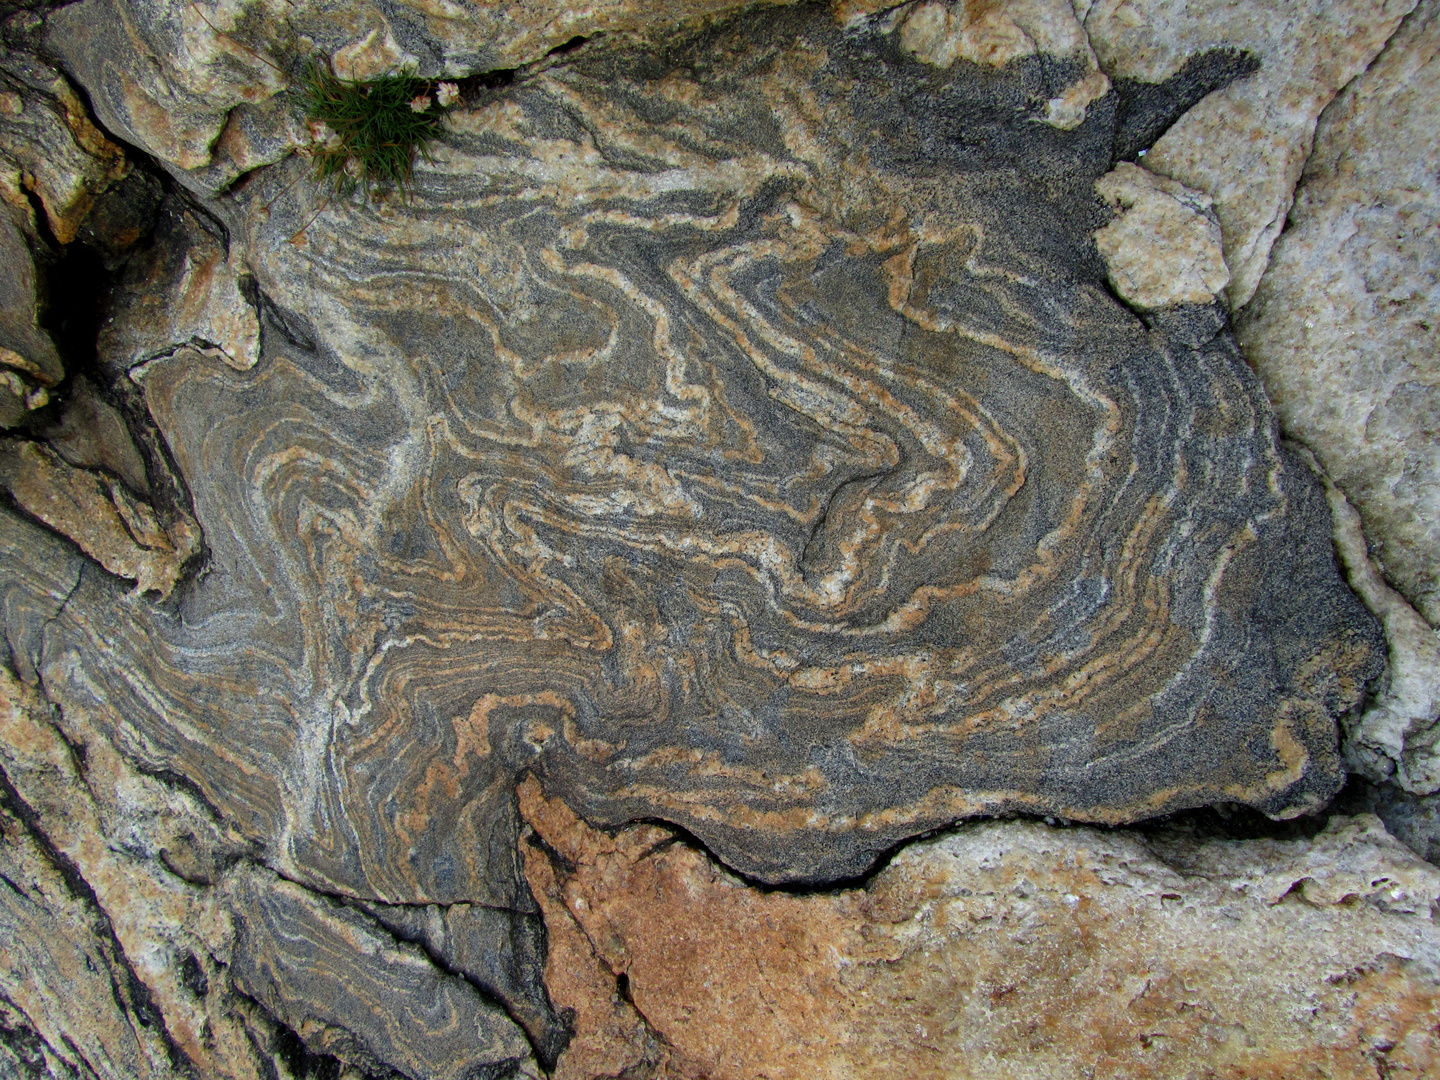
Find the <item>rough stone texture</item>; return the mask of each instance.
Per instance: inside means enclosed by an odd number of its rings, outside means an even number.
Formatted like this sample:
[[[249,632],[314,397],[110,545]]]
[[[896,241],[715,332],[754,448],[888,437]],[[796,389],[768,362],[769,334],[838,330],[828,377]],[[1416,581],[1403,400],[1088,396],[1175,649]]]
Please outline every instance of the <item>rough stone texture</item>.
[[[1211,305],[1230,279],[1221,247],[1220,229],[1208,197],[1132,164],[1123,163],[1097,181],[1096,190],[1118,212],[1116,218],[1095,234],[1096,244],[1107,266],[1110,281],[1124,300],[1141,310],[1156,310],[1183,304]]]
[[[0,214],[0,266],[5,270],[0,276],[0,428],[15,427],[27,419],[30,412],[50,404],[50,391],[64,376],[63,367],[52,340],[37,324],[38,300],[35,263],[24,235],[4,214]]]
[[[40,694],[0,668],[0,790],[4,793],[6,873],[0,881],[0,932],[9,943],[0,989],[46,1051],[85,1077],[169,1077],[186,1058],[205,1075],[263,1077],[249,1060],[248,1021],[218,989],[231,954],[229,919],[212,890],[205,888],[208,853],[234,854],[245,846],[179,792],[133,770],[96,731],[89,715],[75,707],[59,715]],[[78,575],[79,567],[55,557],[51,567],[62,574]]]
[[[360,911],[278,879],[253,863],[254,849],[216,818],[181,777],[141,772],[99,733],[93,712],[71,705],[63,713],[0,667],[0,964],[0,1068],[13,1064],[6,1076],[131,1078],[204,1076],[255,1080],[304,1074],[295,1064],[309,1052],[320,1066],[346,1063],[376,1075],[423,1079],[506,1074],[530,1056],[529,1043],[492,1000]],[[57,572],[79,573],[78,567],[56,550],[52,564]]]
[[[1372,561],[1358,515],[1338,488],[1327,479],[1326,484],[1331,500],[1337,548],[1353,588],[1382,619],[1389,648],[1389,665],[1385,676],[1361,715],[1348,719],[1344,751],[1348,770],[1376,781],[1394,779],[1405,791],[1425,793],[1440,790],[1440,645],[1440,637],[1399,594],[1389,587]]]
[[[122,413],[103,395],[91,380],[77,375],[68,386],[65,404],[56,422],[43,430],[46,445],[70,465],[78,469],[100,470],[116,477],[133,493],[148,497],[149,485],[145,463],[131,436]]]
[[[253,286],[223,231],[181,201],[171,198],[162,202],[150,247],[127,262],[122,282],[111,300],[112,317],[102,330],[98,345],[101,362],[115,372],[127,372],[187,347],[242,371],[255,366],[260,352],[259,296],[244,296]]]
[[[1157,141],[1145,157],[1145,167],[1212,196],[1222,228],[1226,259],[1232,278],[1228,293],[1233,308],[1243,307],[1253,294],[1286,219],[1295,187],[1311,149],[1317,118],[1335,94],[1370,63],[1416,0],[1330,0],[1301,4],[1234,3],[1230,0],[1101,0],[1082,2],[1076,5],[1101,66],[1111,77],[1161,83],[1180,74],[1187,60],[1211,50],[1238,49],[1260,58],[1259,71],[1203,98]]]
[[[1391,584],[1434,626],[1440,625],[1440,388],[1440,364],[1435,345],[1440,322],[1440,182],[1434,167],[1440,152],[1440,122],[1436,88],[1440,83],[1440,15],[1432,2],[1417,10],[1381,57],[1326,113],[1286,233],[1277,247],[1275,262],[1238,330],[1250,360],[1263,377],[1287,430],[1306,443],[1360,512],[1376,558]]]
[[[315,51],[330,59],[341,76],[364,80],[408,65],[426,76],[459,76],[533,63],[578,37],[641,30],[663,39],[682,25],[746,6],[743,0],[670,0],[662,11],[636,0],[600,0],[590,3],[549,0],[519,4],[472,0],[444,4],[355,1],[339,5],[321,0],[186,0],[83,0],[49,16],[45,39],[89,90],[106,127],[177,168],[177,174],[200,190],[218,192],[245,171],[279,160],[306,138],[289,105],[274,96],[293,83]]]
[[[1440,864],[1440,795],[1417,796],[1391,783],[1369,783],[1357,777],[1352,777],[1338,804],[1348,812],[1373,813],[1381,818],[1389,832],[1431,863]]]
[[[137,594],[155,589],[162,598],[171,594],[185,562],[194,554],[200,539],[191,521],[173,533],[167,530],[147,503],[133,497],[124,487],[95,474],[74,468],[39,443],[15,440],[0,440],[0,486],[22,509],[57,532],[69,537],[113,575],[134,581]]]
[[[909,846],[863,888],[808,896],[754,890],[665,828],[639,825],[611,835],[590,828],[531,782],[522,791],[522,805],[542,844],[527,849],[527,868],[556,943],[550,983],[559,1005],[576,1009],[576,1035],[555,1076],[565,1079],[620,1074],[711,1078],[916,1077],[1424,1077],[1440,1067],[1440,935],[1430,917],[1440,874],[1390,837],[1373,815],[1337,819],[1312,841],[1201,841],[1165,832],[1146,837],[1014,822],[977,825]]]
[[[20,230],[4,215],[0,215],[0,264],[7,270],[0,278],[0,363],[39,387],[54,387],[64,376],[63,366],[52,340],[37,324],[38,298],[36,267],[30,250]]]
[[[547,947],[545,925],[538,911],[513,911],[470,904],[434,905],[397,905],[365,904],[364,908],[391,932],[405,940],[421,944],[425,951],[448,971],[455,972],[504,1004],[508,1015],[525,1029],[541,1065],[550,1068],[570,1038],[569,1020],[555,1011],[544,981]]]
[[[234,949],[231,974],[239,988],[296,1031],[313,1047],[373,1071],[392,1069],[413,1080],[468,1080],[479,1072],[477,1066],[517,1063],[529,1057],[529,1043],[501,1011],[467,982],[440,969],[416,946],[398,942],[373,920],[353,908],[318,897],[300,887],[253,870],[228,881],[234,907],[245,912],[245,924]]]
[[[1435,1071],[1435,872],[1405,856],[1369,817],[1291,823],[1280,842],[992,822],[891,851],[908,837],[971,815],[1019,810],[1112,823],[1199,804],[1245,802],[1284,818],[1318,807],[1340,784],[1337,719],[1352,762],[1365,750],[1419,770],[1415,672],[1352,544],[1349,570],[1392,628],[1390,681],[1379,682],[1384,641],[1333,565],[1325,492],[1278,435],[1258,382],[1226,333],[1205,197],[1126,165],[1203,95],[1254,72],[1255,57],[1207,38],[1166,73],[1118,72],[1113,93],[1064,3],[773,6],[704,30],[673,31],[638,8],[84,2],[49,13],[46,33],[113,130],[159,150],[176,183],[146,162],[101,194],[66,245],[21,213],[53,289],[89,282],[106,300],[98,342],[55,330],[73,374],[50,387],[7,360],[23,387],[56,391],[4,440],[0,518],[0,941],[0,1070],[38,1076],[403,1077],[826,1075],[1198,1076],[1416,1076]],[[413,59],[430,74],[520,63],[512,77],[473,80],[409,200],[324,200],[298,157],[270,169],[304,133],[286,81],[313,47],[358,77]],[[1108,287],[1105,253],[1174,261],[1177,247],[1207,260],[1153,309]],[[761,889],[723,869],[695,838],[733,867],[773,882],[835,882],[894,856],[866,885],[826,893]],[[636,28],[548,57],[579,28]]]
[[[1084,121],[1088,107],[1110,90],[1110,82],[1098,66],[1097,60],[1068,0],[1014,0],[1008,3],[987,2],[954,4],[934,0],[911,6],[899,26],[901,46],[918,59],[945,69],[958,59],[997,68],[1026,57],[1041,55],[1058,61],[1070,82],[1047,100],[1043,121],[1070,131]]]
[[[30,220],[33,213],[29,200],[31,192],[39,200],[49,232],[61,243],[69,243],[99,194],[130,169],[123,150],[97,129],[76,90],[63,75],[27,54],[0,46],[0,167],[0,198],[20,220]]]
[[[1223,336],[1199,349],[1148,329],[1106,293],[1090,237],[1094,179],[1109,169],[1113,117],[1096,111],[1072,133],[1033,122],[1048,106],[1034,66],[933,68],[908,59],[895,32],[844,35],[823,12],[778,10],[671,50],[585,53],[454,117],[451,137],[406,204],[330,203],[280,169],[225,203],[266,303],[266,356],[250,378],[184,352],[148,366],[144,394],[192,491],[218,573],[186,592],[183,620],[137,632],[171,642],[117,661],[227,721],[184,770],[273,841],[288,877],[384,902],[509,904],[506,791],[532,760],[599,820],[658,815],[684,824],[744,870],[777,880],[845,877],[901,838],[966,815],[1015,807],[1114,822],[1222,798],[1293,815],[1338,788],[1333,725],[1380,667],[1373,627],[1334,572],[1322,493],[1278,444],[1253,377]],[[267,780],[244,786],[206,762],[242,748]],[[236,625],[278,657],[232,651]],[[165,740],[166,720],[135,721]]]

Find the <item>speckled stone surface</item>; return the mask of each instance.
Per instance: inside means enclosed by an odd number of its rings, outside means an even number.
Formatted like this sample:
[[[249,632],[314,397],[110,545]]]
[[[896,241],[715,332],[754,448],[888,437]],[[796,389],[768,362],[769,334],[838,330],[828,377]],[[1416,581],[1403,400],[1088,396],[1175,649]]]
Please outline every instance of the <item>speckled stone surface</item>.
[[[408,203],[332,202],[280,169],[222,206],[269,308],[261,362],[248,374],[185,349],[147,364],[143,392],[204,525],[212,570],[182,596],[172,620],[117,611],[115,660],[224,725],[200,747],[171,750],[226,812],[252,823],[296,877],[374,899],[437,902],[511,893],[508,794],[517,770],[531,766],[598,821],[660,816],[690,828],[735,867],[770,880],[826,880],[857,873],[896,840],[969,814],[1021,808],[1113,822],[1222,799],[1289,815],[1319,804],[1339,785],[1333,726],[1381,666],[1375,627],[1334,571],[1323,493],[1277,442],[1259,386],[1224,335],[1198,348],[1151,330],[1106,292],[1089,231],[1106,219],[1091,186],[1110,167],[1111,120],[1097,111],[1072,132],[1030,122],[1046,101],[1041,67],[936,69],[908,58],[893,34],[846,35],[822,9],[755,15],[668,52],[612,50],[583,57],[465,109]],[[174,740],[168,720],[142,713],[132,721],[152,739]]]
[[[1421,1078],[1440,1066],[1439,938],[1429,907],[1440,894],[1440,873],[1389,836],[1372,815],[1337,819],[1313,840],[1200,842],[1174,833],[1147,837],[1011,822],[972,826],[910,846],[864,887],[806,896],[754,890],[660,826],[636,826],[611,835],[590,828],[533,786],[522,789],[522,805],[539,838],[527,851],[528,872],[551,929],[551,983],[560,1006],[576,1009],[577,1032],[555,1071],[558,1080],[620,1075],[796,1080],[814,1077],[1043,1078],[1080,1075],[1101,1078],[1250,1077]]]
[[[1102,67],[1118,83],[1133,79],[1145,84],[1183,83],[1202,72],[1185,67],[1199,57],[1245,56],[1256,63],[1251,72],[1199,100],[1155,142],[1144,158],[1147,167],[1212,197],[1223,230],[1226,259],[1232,276],[1227,295],[1237,310],[1248,302],[1266,268],[1271,248],[1283,228],[1297,182],[1311,150],[1318,116],[1338,91],[1369,65],[1416,0],[1324,0],[1301,4],[1234,3],[1229,0],[1082,0],[1076,5]]]
[[[1440,483],[1440,362],[1435,345],[1440,305],[1440,181],[1434,169],[1440,145],[1436,84],[1440,73],[1440,17],[1431,3],[1418,10],[1370,71],[1353,83],[1324,116],[1314,152],[1270,274],[1238,328],[1248,356],[1260,372],[1288,430],[1308,444],[1361,514],[1376,557],[1392,583],[1434,627],[1440,624]]]
[[[556,0],[518,4],[466,0],[456,3],[392,3],[359,0],[338,4],[324,0],[185,0],[82,0],[52,14],[44,29],[46,44],[87,87],[98,116],[107,128],[166,163],[183,182],[207,193],[217,192],[251,169],[280,160],[304,140],[302,117],[282,92],[302,79],[306,62],[317,52],[332,62],[343,77],[364,80],[407,66],[427,76],[458,76],[543,62],[551,51],[594,34],[644,32],[662,39],[682,25],[747,6],[742,0],[671,0],[661,7],[629,0],[574,3]]]
[[[1095,234],[1096,245],[1107,266],[1109,280],[1124,301],[1145,312],[1187,305],[1213,305],[1230,279],[1210,198],[1133,164],[1123,162],[1096,182],[1096,190],[1117,212],[1115,218]]]
[[[1340,576],[1326,489],[1291,444],[1226,326],[1223,201],[1127,163],[1217,88],[1256,76],[1255,57],[1207,45],[1164,70],[1109,74],[1069,5],[772,5],[675,30],[626,5],[582,8],[535,29],[532,10],[398,5],[307,7],[262,24],[225,5],[173,8],[87,0],[25,23],[36,61],[67,34],[65,62],[111,130],[161,153],[101,195],[67,244],[41,230],[42,192],[15,221],[42,295],[73,288],[101,322],[58,333],[55,401],[18,412],[0,447],[0,936],[0,1064],[29,1077],[459,1078],[752,1075],[811,1059],[923,1077],[928,1053],[991,1075],[1028,1055],[1058,1076],[1075,1062],[1156,1075],[1220,1056],[1234,1069],[1421,1070],[1433,1051],[1432,878],[1369,819],[1275,823],[1322,809],[1360,748],[1391,745],[1374,709],[1405,695],[1394,618],[1346,559],[1392,640]],[[295,61],[318,51],[354,72],[516,61],[511,73],[467,80],[408,198],[342,199],[313,184],[294,97],[254,53]],[[1008,821],[917,839],[977,816],[1020,813],[1109,826],[1207,804],[1290,842],[1208,839]],[[711,925],[753,950],[705,987]],[[820,1000],[821,1029],[850,1032],[826,1049],[804,1025]],[[616,31],[546,56],[583,25]],[[766,986],[795,1006],[762,1017]],[[1098,1006],[1070,1025],[1076,986]],[[464,44],[490,25],[495,55]],[[1282,985],[1273,1016],[1255,986]],[[988,900],[963,893],[993,871]],[[1290,1006],[1324,999],[1310,1023]]]

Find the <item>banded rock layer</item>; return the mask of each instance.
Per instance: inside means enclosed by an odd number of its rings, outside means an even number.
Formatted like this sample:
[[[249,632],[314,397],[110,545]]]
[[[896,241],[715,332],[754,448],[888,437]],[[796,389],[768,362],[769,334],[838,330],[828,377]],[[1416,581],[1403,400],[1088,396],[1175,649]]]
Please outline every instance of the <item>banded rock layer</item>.
[[[1042,56],[993,69],[920,65],[880,28],[843,32],[822,8],[804,7],[746,17],[664,50],[595,50],[464,109],[410,199],[371,207],[311,191],[300,162],[261,174],[216,208],[255,272],[250,291],[265,318],[260,363],[245,372],[184,347],[156,355],[137,376],[207,537],[208,569],[167,609],[102,603],[95,574],[56,587],[48,677],[55,693],[102,699],[120,738],[188,777],[296,880],[362,899],[532,907],[517,874],[513,785],[527,768],[594,822],[661,817],[697,834],[730,866],[769,881],[830,881],[860,872],[897,840],[968,815],[1024,810],[1113,823],[1223,799],[1285,816],[1316,806],[1339,787],[1334,718],[1353,706],[1382,663],[1376,626],[1335,574],[1323,492],[1278,440],[1265,398],[1227,336],[1167,337],[1114,299],[1089,234],[1108,219],[1092,183],[1112,166],[1114,98],[1101,99],[1072,131],[1035,122],[1074,71]]]
[[[1144,149],[1215,87],[1290,87],[1307,69],[1212,26],[1158,66],[1117,65],[1114,32],[1146,6],[849,4],[764,9],[665,46],[595,40],[500,77],[471,80],[411,198],[364,204],[315,191],[302,158],[268,168],[309,133],[279,73],[316,47],[359,75],[418,54],[427,74],[530,60],[586,28],[633,26],[630,0],[578,8],[569,21],[479,3],[468,10],[356,5],[158,5],[151,0],[91,0],[5,22],[60,53],[76,88],[37,69],[0,95],[2,157],[67,130],[98,171],[76,187],[35,177],[0,243],[27,272],[4,299],[11,395],[0,459],[0,1073],[157,1077],[629,1075],[1134,1073],[1189,1071],[1426,1075],[1435,1065],[1435,871],[1407,857],[1372,818],[1293,823],[1284,842],[1202,840],[1204,819],[1242,836],[1253,815],[1233,810],[1120,833],[1019,821],[968,824],[910,846],[856,888],[773,891],[739,879],[837,883],[901,840],[965,816],[1018,810],[1113,823],[1210,802],[1247,802],[1279,818],[1317,807],[1339,786],[1335,719],[1366,749],[1416,681],[1384,604],[1393,662],[1387,691],[1378,627],[1336,576],[1325,493],[1277,435],[1267,401],[1228,337],[1222,290],[1238,267],[1231,188],[1188,189]],[[82,304],[65,331],[52,305],[84,257],[112,273],[93,369]],[[1346,563],[1371,604],[1383,588],[1352,512],[1332,488]],[[1365,63],[1391,24],[1373,19],[1326,79]],[[1301,156],[1328,89],[1317,84],[1284,140]],[[544,29],[488,44],[484,11]],[[108,136],[157,153],[169,176]],[[85,93],[107,132],[81,125]]]

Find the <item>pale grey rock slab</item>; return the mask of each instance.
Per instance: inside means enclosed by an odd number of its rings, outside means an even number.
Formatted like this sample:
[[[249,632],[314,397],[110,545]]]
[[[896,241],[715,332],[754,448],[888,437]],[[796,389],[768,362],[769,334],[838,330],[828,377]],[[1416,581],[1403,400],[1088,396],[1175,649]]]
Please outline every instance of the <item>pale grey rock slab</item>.
[[[1371,558],[1358,514],[1332,480],[1325,479],[1335,525],[1336,548],[1354,590],[1384,622],[1389,654],[1389,668],[1362,712],[1346,719],[1343,749],[1348,769],[1373,781],[1392,781],[1408,792],[1428,793],[1440,790],[1440,647],[1440,632],[1430,626],[1401,595],[1390,587]]]
[[[1420,917],[1409,922],[1428,939],[1415,958],[1434,964],[1440,961],[1440,941],[1431,917],[1432,906],[1440,900],[1440,870],[1426,862],[1388,832],[1380,818],[1370,813],[1332,816],[1326,827],[1311,839],[1198,842],[1162,836],[1148,839],[1146,845],[1170,867],[1185,874],[1223,883],[1227,891],[1273,906],[1293,890],[1315,907],[1327,907],[1348,902],[1367,904],[1383,912]]]
[[[1433,627],[1440,624],[1440,360],[1435,343],[1440,324],[1440,181],[1434,168],[1440,149],[1436,86],[1440,84],[1440,25],[1434,3],[1417,8],[1377,62],[1326,111],[1290,220],[1256,298],[1236,328],[1248,358],[1262,377],[1287,431],[1307,444],[1360,513],[1374,556],[1390,582]]]
[[[1223,233],[1226,259],[1232,276],[1227,295],[1233,308],[1242,308],[1254,293],[1291,205],[1293,191],[1312,147],[1316,121],[1336,92],[1367,67],[1414,4],[1413,0],[1330,0],[1286,7],[1215,0],[1177,4],[1169,0],[1104,0],[1083,6],[1083,22],[1101,66],[1114,79],[1127,78],[1157,84],[1180,72],[1188,60],[1214,50],[1235,49],[1260,59],[1259,70],[1209,95],[1191,108],[1148,150],[1145,167],[1213,196]]]
[[[68,71],[85,87],[103,125],[118,136],[185,170],[207,164],[230,110],[241,103],[266,100],[288,84],[288,79],[257,50],[223,32],[234,28],[239,11],[221,13],[214,4],[208,12],[198,4],[133,3],[128,0],[86,0],[48,14],[44,40],[64,61]],[[279,12],[255,12],[273,19]]]
[[[1356,779],[1351,781],[1337,804],[1348,812],[1365,812],[1374,814],[1383,820],[1388,832],[1431,863],[1440,865],[1440,795],[1416,795],[1390,783],[1373,784]]]

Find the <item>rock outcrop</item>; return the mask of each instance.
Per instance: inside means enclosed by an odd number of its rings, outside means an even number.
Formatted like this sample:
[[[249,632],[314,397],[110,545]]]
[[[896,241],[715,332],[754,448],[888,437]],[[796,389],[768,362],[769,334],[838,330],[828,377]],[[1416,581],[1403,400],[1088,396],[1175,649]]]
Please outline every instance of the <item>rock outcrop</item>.
[[[1109,169],[1114,117],[1096,110],[1072,132],[1034,121],[1048,107],[1025,60],[1001,71],[916,62],[895,32],[844,33],[824,11],[784,9],[744,18],[669,49],[612,48],[476,97],[406,199],[377,208],[314,191],[296,160],[216,205],[270,315],[252,374],[184,348],[145,365],[144,398],[185,478],[217,569],[186,591],[177,623],[129,612],[137,647],[111,653],[157,692],[225,714],[183,767],[229,815],[252,822],[290,875],[328,890],[394,903],[512,902],[505,805],[518,772],[532,766],[596,821],[658,816],[690,828],[735,868],[777,882],[852,876],[897,840],[969,815],[1020,809],[1112,823],[1224,799],[1291,815],[1319,805],[1339,786],[1334,719],[1356,704],[1383,661],[1375,626],[1335,573],[1322,490],[1276,439],[1260,388],[1225,335],[1198,344],[1147,326],[1108,294],[1091,243],[1095,180]],[[242,753],[260,764],[245,786],[220,762]],[[152,713],[129,721],[161,741],[172,724]]]
[[[455,77],[543,62],[548,55],[590,35],[643,31],[662,39],[683,24],[746,7],[745,0],[677,0],[660,10],[634,0],[607,0],[579,5],[556,0],[521,5],[489,3],[395,5],[364,0],[339,5],[313,0],[263,0],[255,4],[230,0],[82,0],[53,13],[45,28],[46,43],[88,88],[97,113],[107,128],[166,163],[183,183],[213,195],[247,171],[278,161],[307,140],[301,117],[281,92],[294,85],[318,52],[344,78],[363,80],[408,66],[428,76]]]
[[[863,887],[809,896],[755,891],[663,826],[636,826],[611,835],[589,827],[530,783],[521,804],[538,837],[527,851],[528,876],[544,908],[552,942],[549,979],[560,1006],[575,1009],[576,1033],[555,1074],[559,1080],[633,1074],[734,1080],[826,1077],[1267,1076],[1423,1077],[1440,1067],[1440,983],[1435,976],[1440,940],[1429,909],[1440,894],[1440,873],[1387,835],[1375,817],[1338,818],[1313,840],[1204,842],[1172,832],[1137,836],[1031,823],[988,823],[909,846]]]
[[[1146,167],[1212,197],[1223,230],[1226,260],[1232,277],[1227,294],[1234,308],[1244,307],[1253,295],[1290,208],[1294,190],[1311,150],[1318,117],[1337,92],[1370,65],[1416,0],[1327,0],[1299,5],[1234,4],[1227,0],[1175,3],[1171,0],[1080,0],[1085,28],[1103,69],[1133,95],[1146,97],[1145,88],[1194,82],[1212,78],[1204,62],[1237,79],[1208,93],[1161,135],[1144,157]]]
[[[0,28],[0,636],[0,1073],[29,1077],[382,1078],[916,1076],[1426,1076],[1440,1067],[1439,873],[1386,833],[1432,854],[1434,827],[1436,648],[1427,614],[1425,352],[1415,330],[1434,314],[1423,163],[1434,2],[1335,0],[1276,22],[1254,5],[1221,5],[1199,20],[1160,0],[765,4],[561,5],[86,0],[8,14]],[[299,81],[311,62],[359,80],[403,68],[447,80],[445,128],[403,193],[353,195],[317,185]],[[1321,113],[1335,93],[1273,268],[1264,272]]]
[[[1434,746],[1440,685],[1440,520],[1440,363],[1434,343],[1440,284],[1436,231],[1440,226],[1440,180],[1433,167],[1440,148],[1433,87],[1440,76],[1440,16],[1433,2],[1418,9],[1372,68],[1353,83],[1326,113],[1286,232],[1277,246],[1274,265],[1237,328],[1248,357],[1263,377],[1287,431],[1306,443],[1361,515],[1370,550],[1397,596],[1371,602],[1390,621],[1394,692],[1358,739],[1379,756],[1369,768],[1377,777],[1399,768],[1400,783],[1414,791],[1440,789],[1440,761]]]

